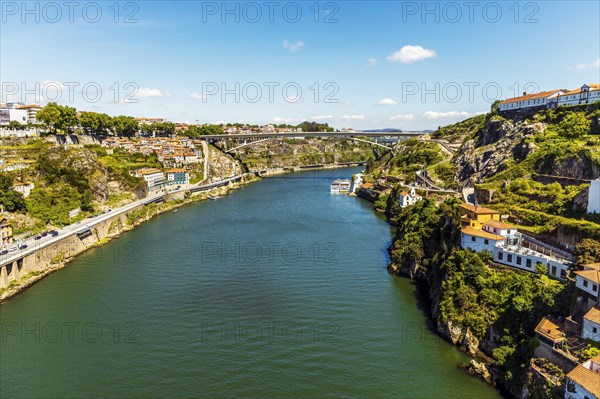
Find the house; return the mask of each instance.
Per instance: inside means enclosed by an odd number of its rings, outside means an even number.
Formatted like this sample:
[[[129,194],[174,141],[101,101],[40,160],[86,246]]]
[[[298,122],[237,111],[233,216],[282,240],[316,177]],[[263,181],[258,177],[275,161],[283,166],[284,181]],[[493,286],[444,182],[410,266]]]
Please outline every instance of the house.
[[[583,270],[576,271],[576,286],[582,293],[582,297],[587,304],[592,306],[600,304],[599,301],[600,271],[600,263],[594,263],[585,265],[584,264]]]
[[[499,110],[502,111],[518,110],[519,109],[539,107],[545,107],[552,102],[556,102],[557,97],[566,91],[557,89],[533,94],[527,94],[525,91],[522,96],[509,99],[502,101],[499,105]]]
[[[162,189],[165,181],[165,177],[162,171],[158,169],[154,168],[146,168],[138,170],[133,174],[137,177],[142,177],[147,183],[149,191],[158,190]]]
[[[595,179],[597,180],[592,180],[589,189],[587,209],[587,213],[600,213],[600,179]]]
[[[523,246],[523,239],[517,228],[500,220],[500,213],[490,209],[475,206],[468,204],[461,204],[461,222],[462,226],[461,233],[461,248],[470,249],[476,252],[489,251],[494,262],[525,271],[537,272],[537,265],[541,264],[547,267],[549,275],[563,281],[567,276],[569,265],[567,261],[543,254]]]
[[[15,121],[23,125],[27,125],[27,111],[19,109],[7,108],[2,108],[0,111],[0,125],[7,125],[11,122]]]
[[[9,244],[13,242],[13,233],[11,224],[10,224],[6,218],[2,218],[0,221],[0,230],[1,244]]]
[[[558,97],[558,101],[557,102],[558,106],[568,106],[584,104],[590,104],[600,100],[600,84],[584,84],[583,86],[574,90],[565,93],[561,93]]]
[[[567,340],[566,336],[560,327],[547,318],[545,316],[538,324],[535,329],[536,337],[540,343],[540,347],[547,349],[555,349],[560,346],[561,343]],[[541,357],[546,357],[542,355]]]
[[[190,179],[189,172],[184,169],[180,169],[174,168],[166,170],[166,175],[167,185],[185,185],[189,184]]]
[[[600,399],[600,355],[599,355],[579,365],[566,375],[565,399]]]
[[[34,183],[20,183],[22,184],[17,184],[13,185],[12,189],[20,193],[25,197],[29,196],[29,195],[34,188]]]
[[[37,124],[37,117],[36,119],[37,113],[43,108],[39,105],[35,104],[30,104],[28,105],[22,105],[17,107],[17,109],[26,111],[27,118],[27,123],[36,124]]]
[[[468,204],[460,204],[459,206],[461,214],[461,226],[465,227],[469,226],[478,229],[482,229],[483,225],[487,222],[491,220],[501,221],[501,216],[500,212],[487,208],[475,205]]]
[[[584,315],[582,328],[581,337],[585,339],[587,338],[600,343],[600,306],[594,306]]]
[[[423,200],[421,196],[417,195],[414,187],[411,187],[410,193],[408,193],[404,191],[401,192],[399,196],[399,205],[403,208],[414,205],[417,201]]]
[[[361,172],[357,174],[353,175],[352,180],[351,193],[356,193],[357,190],[363,185],[364,181],[363,176],[364,176]]]

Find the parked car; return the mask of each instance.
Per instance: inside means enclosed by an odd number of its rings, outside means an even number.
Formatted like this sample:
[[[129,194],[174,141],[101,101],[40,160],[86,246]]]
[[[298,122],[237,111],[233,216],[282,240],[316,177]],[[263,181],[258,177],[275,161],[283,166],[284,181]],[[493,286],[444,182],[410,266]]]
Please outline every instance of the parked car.
[[[25,248],[29,247],[25,244],[22,245],[18,248],[21,250],[27,249]]]
[[[59,233],[55,230],[53,230],[49,233],[54,237],[55,237],[59,235]]]
[[[1,251],[0,254],[1,255],[6,255],[9,251],[5,249]]]
[[[42,237],[46,237],[48,234],[48,232],[43,232],[42,235]]]
[[[39,235],[35,237],[35,240],[39,240],[43,237],[40,235]]]

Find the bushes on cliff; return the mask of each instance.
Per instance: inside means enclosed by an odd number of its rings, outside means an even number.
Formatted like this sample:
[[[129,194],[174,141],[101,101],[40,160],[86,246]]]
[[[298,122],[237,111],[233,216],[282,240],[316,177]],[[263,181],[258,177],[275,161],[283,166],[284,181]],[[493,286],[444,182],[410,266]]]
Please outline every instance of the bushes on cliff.
[[[391,219],[397,227],[397,235],[391,248],[391,259],[395,265],[425,277],[431,286],[431,292],[440,297],[433,298],[433,303],[439,302],[439,308],[431,310],[443,324],[448,323],[461,327],[463,332],[470,331],[479,341],[488,340],[488,347],[496,348],[493,353],[497,366],[503,371],[504,381],[508,387],[522,387],[526,368],[535,348],[534,329],[541,318],[547,314],[562,315],[569,310],[569,301],[573,288],[572,284],[565,285],[544,275],[521,272],[505,267],[490,267],[490,253],[477,253],[459,248],[459,221],[457,200],[449,200],[437,207],[434,201],[425,200],[412,207],[399,210]]]

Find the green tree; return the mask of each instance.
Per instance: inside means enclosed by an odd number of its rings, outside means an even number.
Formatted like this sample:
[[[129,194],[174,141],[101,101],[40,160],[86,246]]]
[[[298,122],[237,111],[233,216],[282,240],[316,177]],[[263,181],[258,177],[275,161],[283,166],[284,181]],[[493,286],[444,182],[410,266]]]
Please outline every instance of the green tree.
[[[137,122],[133,117],[123,116],[117,116],[112,119],[112,130],[115,135],[122,136],[126,136],[130,137],[135,135],[139,131],[139,126]]]
[[[43,108],[37,113],[36,118],[43,123],[50,129],[52,133],[62,133],[64,134],[71,133],[77,124],[77,116],[76,109],[71,107],[58,105],[57,103],[51,102]]]
[[[81,126],[86,134],[99,134],[104,135],[111,126],[112,122],[111,117],[106,114],[97,113],[91,112],[82,112],[78,118],[80,126]]]
[[[585,135],[590,134],[591,128],[591,122],[586,118],[584,113],[580,112],[571,112],[565,116],[563,120],[558,123],[553,129],[558,135],[565,138],[572,139],[583,137]]]
[[[17,121],[10,121],[8,125],[8,129],[15,130],[22,130],[24,126],[20,123]]]
[[[600,242],[596,240],[587,238],[581,241],[575,248],[573,252],[577,259],[577,265],[582,266],[591,263],[600,262]]]

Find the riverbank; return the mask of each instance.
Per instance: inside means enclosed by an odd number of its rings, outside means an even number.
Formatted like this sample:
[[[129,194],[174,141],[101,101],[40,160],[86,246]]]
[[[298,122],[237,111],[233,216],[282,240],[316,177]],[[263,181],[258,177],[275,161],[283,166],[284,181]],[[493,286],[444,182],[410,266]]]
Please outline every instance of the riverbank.
[[[97,248],[130,231],[149,220],[158,215],[192,203],[213,199],[227,195],[232,191],[243,187],[260,179],[250,175],[243,178],[239,182],[228,185],[194,193],[188,196],[183,193],[172,193],[167,195],[168,201],[160,203],[137,207],[119,216],[117,223],[111,219],[110,228],[103,234],[99,229],[92,228],[95,232],[93,238],[97,240],[76,246],[71,243],[66,245],[66,249],[56,251],[52,248],[48,249],[52,256],[49,262],[43,262],[46,257],[35,254],[29,256],[35,256],[40,263],[47,263],[46,267],[37,267],[16,279],[12,280],[7,286],[0,291],[0,304],[19,294],[45,277],[64,268],[78,256],[93,248]],[[58,242],[50,247],[62,247],[64,243]],[[10,271],[16,274],[19,270]]]

